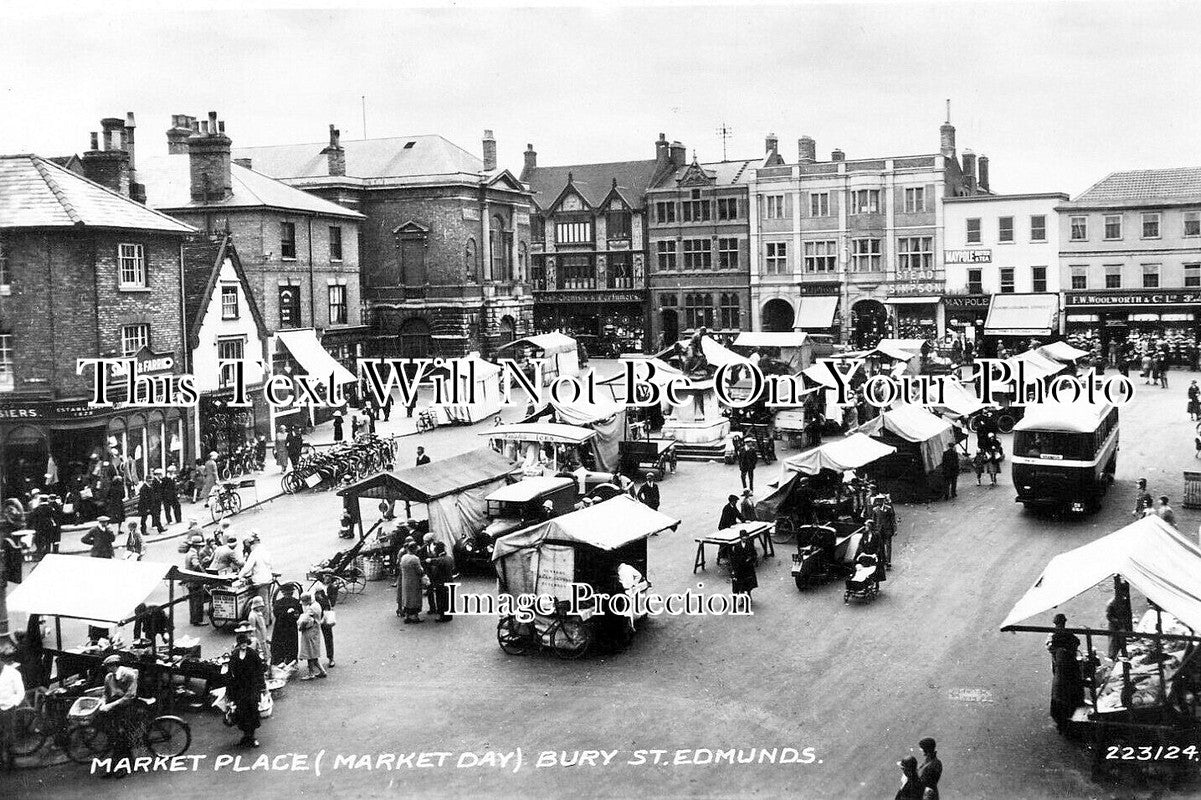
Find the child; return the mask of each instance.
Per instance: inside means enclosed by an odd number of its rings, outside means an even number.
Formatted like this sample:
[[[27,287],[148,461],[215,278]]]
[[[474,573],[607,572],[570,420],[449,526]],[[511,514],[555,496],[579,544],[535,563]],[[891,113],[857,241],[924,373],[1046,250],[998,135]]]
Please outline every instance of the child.
[[[978,448],[972,460],[972,464],[974,469],[978,486],[982,486],[982,478],[987,458],[983,449]]]
[[[143,538],[138,529],[138,524],[136,520],[130,520],[128,524],[128,533],[125,545],[126,553],[126,559],[141,561],[143,556],[144,543]]]

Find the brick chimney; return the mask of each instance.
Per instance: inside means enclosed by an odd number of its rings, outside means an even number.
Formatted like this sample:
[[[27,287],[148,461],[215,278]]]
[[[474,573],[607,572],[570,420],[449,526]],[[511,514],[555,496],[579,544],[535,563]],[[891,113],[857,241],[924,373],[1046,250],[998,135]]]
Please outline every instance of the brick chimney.
[[[138,181],[135,150],[135,131],[136,127],[134,113],[127,112],[124,130],[125,149],[129,157],[129,173],[130,197],[136,201],[144,204],[146,200],[145,186]]]
[[[778,137],[773,133],[769,133],[765,138],[765,153],[768,155],[772,155],[778,153],[778,143],[779,145]]]
[[[655,147],[656,161],[660,169],[664,169],[669,166],[671,159],[669,142],[667,140],[664,133],[660,132],[658,140],[655,143]]]
[[[207,121],[200,122],[199,130],[187,140],[190,168],[191,197],[195,201],[218,202],[229,198],[232,193],[231,158],[231,141],[224,133],[224,122],[218,121],[217,112],[210,110]]]
[[[951,158],[955,157],[956,151],[956,132],[954,127],[950,121],[950,100],[946,100],[947,112],[947,118],[943,125],[940,126],[940,151],[943,156],[947,158]]]
[[[130,155],[125,148],[125,133],[124,122],[117,118],[106,118],[101,121],[102,132],[91,133],[91,149],[80,157],[84,176],[90,180],[126,197],[130,197]]]
[[[677,168],[685,167],[686,159],[686,148],[680,141],[674,141],[670,144],[669,153],[671,163]]]
[[[485,172],[497,169],[497,159],[496,142],[492,130],[485,130],[482,143],[483,159],[483,166]]]
[[[346,172],[345,150],[340,144],[340,131],[333,124],[329,124],[329,144],[321,152],[327,156],[328,168],[328,174],[332,176],[344,176]]]
[[[846,157],[844,152],[840,149],[834,149],[831,154],[831,162],[840,162],[845,161]]]
[[[808,136],[802,136],[798,141],[798,163],[805,164],[816,163],[816,144],[814,139]]]
[[[976,157],[973,151],[969,149],[965,149],[962,154],[962,167],[963,175],[969,194],[974,194],[977,185],[976,168]]]
[[[977,171],[978,169],[977,184],[981,191],[986,192],[990,192],[989,181],[989,158],[984,155],[980,155],[978,159]]]
[[[532,143],[527,143],[527,149],[524,154],[524,166],[520,177],[522,181],[526,181],[528,177],[537,167],[537,154],[533,147]]]
[[[186,153],[188,149],[187,140],[196,130],[196,119],[188,115],[177,114],[172,116],[172,126],[167,132],[168,154],[179,154]]]

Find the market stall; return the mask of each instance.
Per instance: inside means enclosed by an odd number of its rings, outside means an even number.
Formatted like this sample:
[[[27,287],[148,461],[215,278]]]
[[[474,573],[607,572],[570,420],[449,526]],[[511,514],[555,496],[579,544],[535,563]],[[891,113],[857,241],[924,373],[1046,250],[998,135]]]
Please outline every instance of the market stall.
[[[941,487],[941,462],[947,448],[962,438],[951,423],[916,405],[902,404],[888,410],[859,428],[858,432],[894,447],[896,451],[875,461],[866,470],[879,487],[901,501],[925,501],[939,494]]]
[[[430,408],[438,425],[465,424],[474,424],[499,413],[502,407],[500,380],[501,369],[496,365],[481,359],[477,353],[472,353],[458,361],[456,387],[447,386],[446,390],[452,397],[466,401],[458,403],[431,404]]]
[[[1201,659],[1196,658],[1201,637],[1201,549],[1161,519],[1152,515],[1137,521],[1109,535],[1053,558],[1032,586],[1013,607],[1001,626],[1001,631],[1051,633],[1060,630],[1086,638],[1083,657],[1074,655],[1085,693],[1070,722],[1090,735],[1095,767],[1105,763],[1105,747],[1136,740],[1141,745],[1191,743],[1201,717]],[[1062,605],[1116,576],[1147,598],[1149,609],[1138,617],[1131,631],[1121,634],[1119,656],[1109,667],[1092,658],[1095,638],[1114,634],[1107,628],[1072,625],[1062,628],[1024,624],[1026,620]]]
[[[525,476],[554,475],[562,471],[573,471],[581,467],[598,468],[595,444],[598,432],[588,427],[549,422],[525,422],[499,426],[479,432],[478,436],[487,437],[492,447],[513,465],[517,465]]]
[[[426,464],[394,472],[382,472],[357,482],[339,491],[339,496],[357,502],[365,498],[392,503],[404,501],[406,517],[413,517],[413,503],[424,504],[430,532],[447,547],[447,553],[454,553],[462,540],[472,536],[487,525],[486,498],[488,494],[504,485],[515,470],[514,463],[503,455],[488,448],[482,448]],[[364,536],[360,520],[360,539]],[[354,514],[356,518],[361,520],[361,514]]]
[[[561,333],[552,332],[518,339],[496,349],[495,354],[497,358],[513,358],[527,364],[530,359],[541,359],[543,385],[548,386],[560,377],[574,377],[581,371],[576,340]],[[529,373],[532,375],[532,364]]]
[[[861,469],[896,452],[895,448],[857,432],[844,439],[834,440],[783,460],[781,476],[774,490],[756,504],[756,517],[765,520],[795,518],[802,523],[833,520],[853,512],[857,501],[843,478],[847,472]]]

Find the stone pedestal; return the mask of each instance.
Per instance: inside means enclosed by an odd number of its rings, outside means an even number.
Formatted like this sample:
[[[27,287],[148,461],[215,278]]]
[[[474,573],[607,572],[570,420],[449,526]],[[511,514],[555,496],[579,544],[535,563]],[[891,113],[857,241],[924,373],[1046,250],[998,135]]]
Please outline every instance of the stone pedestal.
[[[712,388],[685,389],[679,393],[685,402],[679,406],[672,408],[670,416],[666,418],[662,431],[662,436],[674,438],[677,442],[685,444],[711,445],[723,442],[729,431],[729,420],[722,415],[716,394]]]

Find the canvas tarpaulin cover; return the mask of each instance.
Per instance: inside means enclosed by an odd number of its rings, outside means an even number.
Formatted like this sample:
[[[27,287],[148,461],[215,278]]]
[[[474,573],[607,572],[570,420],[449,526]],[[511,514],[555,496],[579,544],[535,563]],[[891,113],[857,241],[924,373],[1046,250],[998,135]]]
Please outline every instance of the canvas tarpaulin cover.
[[[487,496],[496,490],[506,485],[506,479],[502,477],[487,483],[479,485],[429,501],[427,505],[431,533],[446,546],[448,554],[453,554],[456,543],[470,534],[484,529],[487,525]]]
[[[940,466],[943,452],[956,441],[951,424],[917,405],[898,405],[860,427],[859,432],[877,438],[882,431],[887,431],[906,441],[919,444],[925,472],[932,472]]]
[[[892,453],[897,452],[895,448],[877,441],[861,433],[857,432],[844,439],[829,442],[821,446],[788,458],[783,463],[783,472],[782,481],[787,481],[793,473],[818,474],[823,468],[840,472],[864,466]]]
[[[50,554],[45,556],[26,578],[7,598],[9,610],[32,614],[50,615],[109,624],[122,622],[134,616],[136,606],[144,601],[161,586],[172,565],[154,561],[133,561]]]
[[[625,432],[625,407],[613,401],[600,400],[596,403],[581,402],[571,403],[561,403],[551,400],[556,416],[562,423],[589,428],[596,432],[596,437],[593,441],[599,469],[605,471],[614,471],[619,468],[620,458],[620,444]]]
[[[1062,604],[1115,575],[1119,575],[1154,603],[1195,631],[1201,630],[1201,549],[1157,516],[1143,518],[1113,533],[1051,559],[1035,583],[1015,605],[1001,626],[1001,631]]]
[[[499,538],[495,544],[493,559],[498,560],[521,549],[533,547],[545,541],[582,544],[609,551],[678,525],[680,520],[652,509],[624,495],[619,495],[608,500]]]
[[[1058,341],[1043,346],[1037,349],[1040,354],[1054,361],[1065,363],[1071,363],[1090,354],[1086,351],[1078,349],[1063,341]]]

